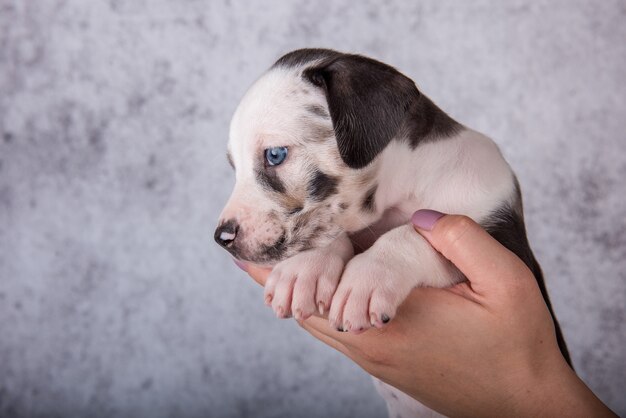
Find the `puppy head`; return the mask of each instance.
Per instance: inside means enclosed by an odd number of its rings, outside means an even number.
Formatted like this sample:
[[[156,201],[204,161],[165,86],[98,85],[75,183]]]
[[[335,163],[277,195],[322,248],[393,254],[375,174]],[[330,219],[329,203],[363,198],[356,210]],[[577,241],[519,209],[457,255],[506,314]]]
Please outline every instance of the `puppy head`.
[[[236,186],[220,217],[214,239],[238,259],[263,264],[273,264],[303,250],[327,245],[343,231],[352,232],[364,228],[376,219],[376,158],[405,123],[407,111],[420,96],[413,82],[389,66],[361,56],[344,54],[333,51],[308,49],[295,51],[284,56],[250,88],[239,105],[231,122],[228,158],[236,173]]]

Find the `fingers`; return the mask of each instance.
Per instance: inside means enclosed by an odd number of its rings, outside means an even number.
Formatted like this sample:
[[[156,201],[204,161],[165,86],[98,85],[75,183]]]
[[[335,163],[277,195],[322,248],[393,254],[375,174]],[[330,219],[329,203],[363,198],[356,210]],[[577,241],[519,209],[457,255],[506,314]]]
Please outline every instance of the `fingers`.
[[[426,238],[434,248],[449,260],[466,276],[475,292],[480,293],[510,285],[512,281],[519,281],[520,277],[533,277],[526,265],[514,254],[489,235],[482,227],[468,217],[459,215],[445,215],[431,210],[419,210],[412,216],[412,222],[418,232]]]
[[[305,320],[299,320],[298,323],[308,332],[313,336],[321,341],[354,360],[353,355],[344,343],[347,342],[348,333],[345,333],[329,329],[327,319],[322,317],[312,316]],[[259,284],[266,287],[265,292],[270,292],[271,298],[265,300],[267,304],[272,305],[276,300],[274,294],[281,291],[271,279],[271,269],[257,266],[252,264],[243,265],[237,264],[245,271]],[[324,308],[328,309],[333,292],[322,291],[322,295],[318,293],[318,300],[324,300]]]
[[[304,321],[299,322],[300,326],[303,328],[313,336],[321,341],[347,356],[351,357],[350,350],[341,342],[335,338],[335,335],[330,335],[328,332],[328,326],[326,320],[316,317],[312,317]],[[334,332],[334,334],[343,335],[341,332]]]
[[[265,286],[268,277],[271,272],[271,268],[260,267],[253,264],[245,264],[245,270],[256,282],[262,286]]]
[[[367,346],[368,342],[381,331],[375,329],[371,329],[361,334],[357,335],[347,332],[338,331],[329,326],[328,318],[316,316],[312,316],[304,321],[299,321],[300,325],[315,337],[350,357],[354,360],[355,352],[355,348],[361,346]]]

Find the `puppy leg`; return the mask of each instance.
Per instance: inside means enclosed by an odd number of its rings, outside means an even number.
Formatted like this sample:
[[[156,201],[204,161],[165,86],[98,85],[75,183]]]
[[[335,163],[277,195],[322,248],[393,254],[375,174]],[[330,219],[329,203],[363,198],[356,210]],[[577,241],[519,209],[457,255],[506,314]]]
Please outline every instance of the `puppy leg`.
[[[425,239],[415,231],[412,225],[408,224],[396,228],[382,235],[371,248],[353,258],[346,267],[332,301],[329,316],[331,327],[359,333],[371,326],[381,327],[394,317],[397,309],[415,286],[445,287],[460,281],[462,276],[453,265],[433,249]]]
[[[345,265],[354,253],[352,245],[347,235],[343,233],[327,247],[313,249],[302,252],[277,264],[272,271],[265,285],[265,303],[271,305],[278,317],[285,318],[292,315],[299,319],[306,319],[318,310],[322,315],[330,306],[331,299],[335,291]]]

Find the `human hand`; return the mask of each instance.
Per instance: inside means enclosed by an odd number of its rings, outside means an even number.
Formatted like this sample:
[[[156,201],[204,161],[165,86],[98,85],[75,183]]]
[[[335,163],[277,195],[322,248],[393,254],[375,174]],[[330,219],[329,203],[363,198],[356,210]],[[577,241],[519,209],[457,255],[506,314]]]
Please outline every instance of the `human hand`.
[[[467,217],[451,215],[441,217],[432,211],[418,211],[413,219],[417,231],[464,273],[468,281],[446,289],[423,288],[415,289],[401,307],[395,320],[382,330],[373,329],[359,335],[338,332],[330,327],[327,320],[314,316],[298,323],[315,337],[345,354],[371,374],[406,393],[433,409],[450,416],[577,416],[612,415],[567,365],[558,348],[551,317],[532,274],[523,262]],[[262,285],[269,271],[247,265],[249,274]]]

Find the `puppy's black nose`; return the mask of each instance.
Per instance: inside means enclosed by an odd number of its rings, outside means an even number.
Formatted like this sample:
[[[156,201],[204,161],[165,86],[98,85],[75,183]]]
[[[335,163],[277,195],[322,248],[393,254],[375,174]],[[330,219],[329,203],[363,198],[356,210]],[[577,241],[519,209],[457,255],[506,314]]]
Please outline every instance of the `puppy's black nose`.
[[[217,227],[214,236],[215,241],[222,246],[226,248],[232,245],[237,235],[239,228],[238,224],[233,220],[231,219]]]

